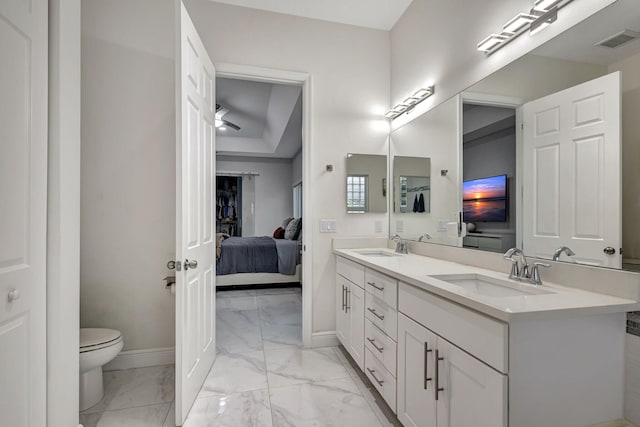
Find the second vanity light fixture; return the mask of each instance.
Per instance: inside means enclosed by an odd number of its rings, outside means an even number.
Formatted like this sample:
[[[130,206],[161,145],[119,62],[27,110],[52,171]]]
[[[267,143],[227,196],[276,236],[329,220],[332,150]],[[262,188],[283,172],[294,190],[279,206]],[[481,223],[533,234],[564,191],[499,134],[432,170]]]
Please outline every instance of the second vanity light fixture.
[[[506,23],[501,34],[492,34],[477,44],[477,49],[489,55],[493,53],[529,29],[531,35],[535,34],[557,20],[558,10],[573,0],[535,0],[534,6],[529,13],[520,13]]]
[[[385,117],[389,119],[394,119],[403,113],[407,113],[413,109],[417,105],[429,97],[434,93],[434,86],[430,86],[426,88],[422,88],[418,90],[412,95],[407,98],[400,103],[395,105],[395,106],[385,113]]]

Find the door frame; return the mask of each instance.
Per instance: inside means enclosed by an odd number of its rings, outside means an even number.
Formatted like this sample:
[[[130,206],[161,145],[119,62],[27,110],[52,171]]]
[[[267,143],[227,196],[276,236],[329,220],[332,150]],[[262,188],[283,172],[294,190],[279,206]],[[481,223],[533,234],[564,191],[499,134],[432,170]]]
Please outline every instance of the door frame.
[[[311,183],[312,135],[311,130],[312,104],[311,99],[312,79],[309,73],[291,71],[235,64],[213,62],[216,69],[216,77],[222,77],[271,83],[297,85],[302,87],[303,103],[302,138],[302,182]],[[307,348],[312,347],[312,291],[313,287],[312,278],[312,241],[313,231],[310,219],[312,195],[313,191],[311,186],[307,185],[303,192],[302,215],[303,220],[302,225],[303,244],[302,261],[302,327],[303,345]]]
[[[522,248],[523,239],[522,226],[522,186],[523,176],[522,174],[523,162],[522,156],[523,152],[523,131],[522,127],[523,121],[522,110],[522,106],[527,102],[524,98],[471,92],[461,92],[460,113],[460,172],[461,181],[462,183],[463,161],[463,152],[462,129],[464,116],[463,113],[463,103],[479,105],[514,109],[516,113],[515,136],[516,134],[516,192],[515,196],[516,210],[516,247]]]

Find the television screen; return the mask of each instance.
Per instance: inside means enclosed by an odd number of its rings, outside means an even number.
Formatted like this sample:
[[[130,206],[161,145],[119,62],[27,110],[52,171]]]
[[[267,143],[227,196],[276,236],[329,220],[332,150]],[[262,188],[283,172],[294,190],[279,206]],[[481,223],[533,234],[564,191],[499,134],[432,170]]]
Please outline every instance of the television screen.
[[[505,222],[507,219],[507,175],[497,176],[466,181],[463,184],[463,222]]]

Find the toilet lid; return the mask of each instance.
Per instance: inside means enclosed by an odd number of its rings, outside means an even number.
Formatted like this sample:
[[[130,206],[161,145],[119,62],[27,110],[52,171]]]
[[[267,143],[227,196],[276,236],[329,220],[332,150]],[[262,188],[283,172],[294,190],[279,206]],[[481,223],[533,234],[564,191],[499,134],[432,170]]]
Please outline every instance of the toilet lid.
[[[120,331],[115,330],[111,329],[97,328],[80,328],[80,349],[96,346],[118,340],[121,336]]]

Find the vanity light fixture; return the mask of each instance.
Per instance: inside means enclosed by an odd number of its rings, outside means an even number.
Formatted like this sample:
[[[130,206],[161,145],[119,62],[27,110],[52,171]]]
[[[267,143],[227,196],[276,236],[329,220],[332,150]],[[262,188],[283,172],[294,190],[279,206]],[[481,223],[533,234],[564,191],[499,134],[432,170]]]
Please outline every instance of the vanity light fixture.
[[[501,34],[492,34],[477,44],[477,49],[489,55],[501,48],[522,34],[529,28],[531,36],[545,28],[557,20],[557,15],[559,9],[573,0],[535,0],[533,8],[527,13],[520,13],[506,23]]]
[[[384,114],[385,118],[394,119],[403,113],[411,111],[417,105],[429,97],[434,93],[434,86],[430,86],[426,88],[421,88],[417,90],[414,94],[408,97],[400,103],[396,105]]]

